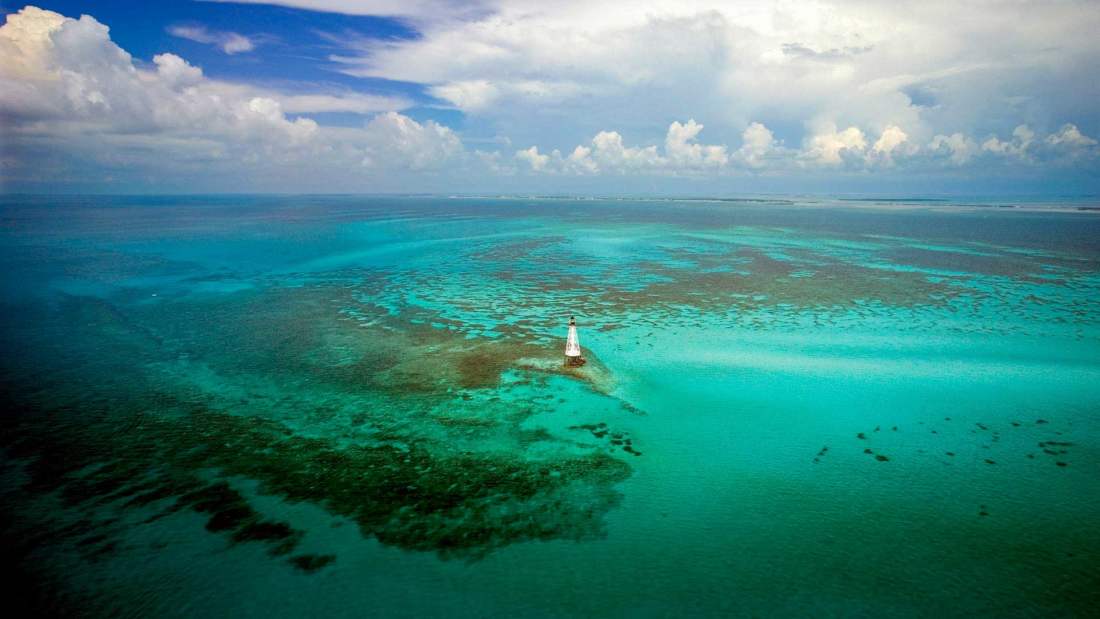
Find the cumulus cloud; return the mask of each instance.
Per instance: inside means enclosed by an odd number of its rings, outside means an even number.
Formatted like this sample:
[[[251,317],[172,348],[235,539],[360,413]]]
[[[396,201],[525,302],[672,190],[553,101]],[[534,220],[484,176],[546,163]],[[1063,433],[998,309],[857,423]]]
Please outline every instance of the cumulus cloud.
[[[153,58],[154,71],[137,67],[130,55],[111,41],[108,28],[86,14],[77,20],[29,6],[18,13],[9,15],[0,33],[5,52],[0,63],[0,79],[4,79],[4,92],[19,92],[19,97],[0,96],[0,105],[6,115],[43,121],[35,125],[22,125],[21,129],[44,133],[74,133],[186,131],[204,134],[222,132],[268,140],[286,136],[298,138],[316,126],[311,120],[287,118],[276,101],[242,89],[229,88],[204,78],[202,71],[174,54],[159,54]]]
[[[719,167],[725,165],[729,159],[725,145],[704,145],[696,142],[696,138],[703,128],[702,124],[696,123],[694,119],[689,119],[685,125],[674,121],[669,127],[665,143],[665,153],[670,162],[676,167]]]
[[[517,160],[526,163],[535,172],[544,170],[550,161],[550,156],[544,154],[540,154],[537,146],[531,146],[530,148],[523,150],[516,151],[515,157]]]
[[[871,149],[876,153],[880,153],[887,156],[896,149],[906,143],[908,139],[907,134],[899,127],[892,125],[885,128],[879,139],[875,143]]]
[[[155,55],[153,60],[157,70],[157,75],[164,80],[165,84],[174,89],[196,85],[203,81],[203,73],[200,68],[192,66],[180,57],[169,53]]]
[[[895,124],[885,127],[879,137],[867,152],[868,163],[874,166],[893,167],[898,159],[906,157],[915,153],[917,149],[909,140],[908,134]]]
[[[1100,56],[1094,33],[1100,16],[1053,4],[1027,8],[1042,15],[1021,21],[1022,7],[1009,2],[988,10],[933,1],[899,14],[891,5],[830,0],[820,3],[679,3],[644,0],[637,4],[503,0],[457,7],[444,0],[357,2],[338,0],[289,0],[277,3],[321,10],[402,17],[419,35],[403,39],[351,40],[331,59],[346,74],[416,83],[440,105],[462,111],[466,142],[496,143],[503,152],[466,151],[458,134],[443,125],[397,113],[415,105],[412,99],[339,90],[286,92],[214,79],[180,56],[168,53],[136,60],[112,41],[108,28],[89,15],[74,19],[31,7],[10,15],[0,30],[0,112],[4,179],[42,160],[95,160],[104,166],[175,169],[217,162],[218,169],[267,170],[280,179],[296,168],[345,179],[396,179],[391,170],[413,170],[422,177],[440,174],[506,176],[521,172],[583,176],[624,174],[702,178],[741,174],[844,174],[850,172],[933,171],[974,166],[974,170],[1053,165],[1094,166],[1098,157],[1093,106],[1100,89],[1089,77]],[[172,33],[238,54],[256,44],[198,26],[176,26]],[[323,113],[363,114],[358,126],[325,126]]]
[[[754,169],[762,168],[785,155],[785,150],[769,128],[761,123],[753,121],[742,133],[742,144],[735,154],[736,159],[746,167]]]
[[[1018,157],[1023,158],[1027,156],[1029,147],[1032,145],[1035,135],[1033,130],[1026,125],[1019,125],[1013,130],[1012,139],[1003,141],[994,136],[990,136],[987,140],[982,143],[982,149],[994,154]]]
[[[665,160],[660,155],[655,145],[640,147],[625,147],[622,135],[614,131],[601,131],[592,140],[592,147],[591,156],[601,168],[609,170],[617,170],[621,171],[655,169],[663,166]]]
[[[853,171],[895,167],[900,160],[917,171],[944,166],[961,167],[971,164],[979,154],[995,158],[985,162],[992,165],[997,160],[1034,165],[1044,163],[1035,158],[1035,133],[1025,126],[1017,127],[1011,139],[1003,141],[992,135],[981,147],[974,139],[959,132],[949,135],[938,134],[924,147],[911,141],[907,132],[897,125],[887,125],[872,144],[862,129],[852,126],[839,131],[832,122],[821,122],[800,150],[786,148],[764,124],[754,121],[742,133],[741,147],[731,153],[726,145],[701,145],[695,141],[703,126],[690,120],[686,123],[674,122],[669,126],[663,150],[656,145],[628,146],[617,131],[600,131],[587,146],[579,145],[566,157],[557,148],[543,153],[536,145],[516,152],[513,158],[531,171],[556,174],[635,173],[664,175],[733,174],[743,171],[758,172],[814,168]],[[1096,155],[1096,141],[1084,135],[1073,125],[1067,125],[1040,142],[1050,147],[1046,161],[1057,157],[1078,159]]]
[[[430,121],[422,123],[392,111],[377,116],[360,128],[325,128],[302,113],[333,111],[368,113],[408,106],[404,99],[349,93],[304,93],[289,95],[208,79],[200,68],[171,53],[154,55],[151,65],[141,65],[111,40],[108,28],[89,16],[74,19],[33,7],[9,15],[0,30],[0,116],[8,149],[23,153],[45,148],[88,159],[90,164],[172,168],[173,161],[194,164],[204,159],[222,166],[250,165],[274,169],[291,165],[330,166],[333,171],[355,169],[367,159],[377,168],[431,169],[463,152],[460,140],[452,130]]]
[[[802,157],[805,161],[827,165],[841,165],[846,158],[853,158],[861,156],[867,144],[864,134],[860,129],[853,126],[838,132],[835,123],[829,122],[820,124],[818,131],[808,138]]]
[[[1067,123],[1056,133],[1050,135],[1046,138],[1046,142],[1051,145],[1056,147],[1079,148],[1085,148],[1097,145],[1097,141],[1082,134],[1075,125]]]
[[[432,121],[420,123],[406,116],[393,112],[387,112],[372,119],[366,127],[366,140],[372,152],[372,162],[404,165],[416,170],[437,167],[459,154],[462,150],[461,142],[455,133],[450,129]],[[380,161],[382,157],[388,158],[385,162]]]
[[[935,136],[927,147],[934,157],[945,158],[956,166],[966,165],[979,150],[978,145],[970,138],[961,133],[957,132],[949,136],[940,134]]]
[[[957,3],[934,1],[902,9],[896,3],[831,0],[804,3],[643,0],[598,3],[571,1],[536,3],[525,0],[494,0],[461,13],[436,3],[409,3],[400,11],[417,25],[420,36],[398,40],[353,42],[334,57],[350,75],[424,83],[429,92],[459,109],[475,113],[490,133],[508,127],[520,143],[543,142],[560,134],[559,119],[570,116],[577,135],[603,127],[653,125],[666,119],[696,115],[722,134],[739,131],[754,121],[778,128],[788,143],[812,140],[813,126],[805,133],[789,130],[813,118],[832,118],[842,127],[903,127],[911,145],[958,131],[971,135],[1010,131],[1012,118],[1029,118],[1033,126],[1056,127],[1100,97],[1100,85],[1090,78],[1100,57],[1100,45],[1093,34],[1100,25],[1100,11],[1082,11],[1073,3]],[[330,0],[284,0],[288,4],[367,14],[394,14],[391,5]],[[822,143],[824,157],[834,160],[841,150]],[[547,97],[553,97],[555,114],[547,111]],[[455,18],[432,18],[431,13],[448,14]],[[932,101],[913,93],[935,93]]]
[[[674,121],[669,125],[662,150],[656,145],[636,147],[627,146],[621,134],[615,131],[601,131],[594,136],[589,145],[577,145],[566,158],[556,149],[547,154],[541,154],[536,146],[516,152],[516,159],[526,163],[532,171],[561,172],[579,174],[594,174],[599,172],[618,173],[691,174],[722,168],[731,160],[726,146],[702,144],[696,141],[704,126],[691,119],[684,123]]]
[[[228,55],[253,51],[255,47],[254,41],[248,37],[235,32],[225,31],[212,31],[201,25],[179,25],[168,28],[168,32],[173,36],[205,44],[214,45]]]

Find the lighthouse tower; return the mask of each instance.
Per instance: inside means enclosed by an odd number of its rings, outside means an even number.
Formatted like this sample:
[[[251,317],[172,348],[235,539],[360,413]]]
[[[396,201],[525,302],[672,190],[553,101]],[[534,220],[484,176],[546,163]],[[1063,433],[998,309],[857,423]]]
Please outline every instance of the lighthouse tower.
[[[575,318],[570,316],[568,328],[568,332],[565,351],[565,365],[569,367],[579,367],[584,365],[586,361],[582,355],[577,332]]]

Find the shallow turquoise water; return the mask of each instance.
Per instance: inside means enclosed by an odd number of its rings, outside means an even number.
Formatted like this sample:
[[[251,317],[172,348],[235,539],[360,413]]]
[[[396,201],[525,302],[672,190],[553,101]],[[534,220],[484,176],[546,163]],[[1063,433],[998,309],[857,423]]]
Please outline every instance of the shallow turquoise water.
[[[869,615],[1085,616],[1100,604],[1100,220],[1094,213],[1042,207],[1010,209],[948,203],[882,204],[830,200],[674,201],[215,196],[180,198],[2,198],[0,235],[4,398],[3,523],[8,551],[5,577],[45,610],[100,616],[558,616]],[[590,364],[576,373],[560,367],[566,317],[576,313]]]

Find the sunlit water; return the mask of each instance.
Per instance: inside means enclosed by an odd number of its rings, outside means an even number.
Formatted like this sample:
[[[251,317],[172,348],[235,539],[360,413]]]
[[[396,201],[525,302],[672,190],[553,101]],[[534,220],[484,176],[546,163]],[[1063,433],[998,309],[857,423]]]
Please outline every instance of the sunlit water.
[[[821,200],[669,201],[318,197],[6,198],[0,207],[3,398],[3,517],[6,583],[45,611],[102,616],[761,616],[884,615],[1085,616],[1100,607],[1100,215],[1072,208]],[[561,367],[566,320],[575,313],[589,364],[576,372]]]

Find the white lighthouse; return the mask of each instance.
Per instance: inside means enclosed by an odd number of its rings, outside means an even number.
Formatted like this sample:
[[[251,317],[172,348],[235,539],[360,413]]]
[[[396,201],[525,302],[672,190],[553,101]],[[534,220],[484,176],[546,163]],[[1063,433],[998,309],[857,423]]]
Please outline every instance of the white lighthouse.
[[[582,366],[587,362],[582,355],[576,325],[575,318],[570,316],[568,327],[568,332],[565,350],[565,365],[571,367],[577,367]]]

